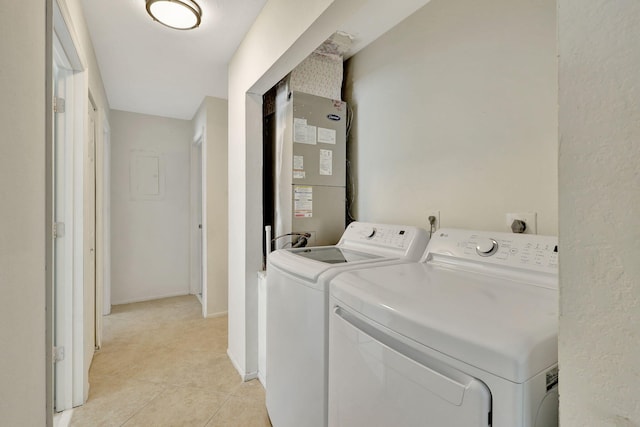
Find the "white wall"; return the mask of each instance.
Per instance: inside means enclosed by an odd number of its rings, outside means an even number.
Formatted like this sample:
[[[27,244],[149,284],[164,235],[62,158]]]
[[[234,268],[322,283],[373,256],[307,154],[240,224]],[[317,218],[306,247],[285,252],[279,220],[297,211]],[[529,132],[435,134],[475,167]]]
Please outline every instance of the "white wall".
[[[3,102],[0,106],[0,215],[2,221],[0,228],[0,346],[2,350],[0,374],[0,412],[3,425],[20,425],[43,426],[46,421],[45,368],[46,364],[45,347],[45,101],[45,1],[25,3],[16,8],[4,3],[0,17],[0,51],[4,54],[0,71],[0,93],[11,102]]]
[[[257,376],[257,273],[262,263],[262,234],[261,171],[262,153],[261,96],[334,32],[347,19],[354,16],[366,0],[303,0],[271,0],[266,5],[236,52],[229,65],[229,296],[229,354],[234,364],[243,377],[248,378]]]
[[[4,350],[2,360],[4,369],[0,370],[0,411],[2,422],[8,425],[45,425],[51,414],[46,410],[46,362],[45,327],[49,321],[45,316],[47,292],[45,285],[45,224],[47,220],[45,208],[45,190],[50,178],[45,175],[45,105],[51,101],[45,93],[44,83],[47,70],[45,47],[47,43],[46,24],[46,9],[52,10],[52,2],[48,0],[23,5],[19,8],[4,7],[0,17],[1,50],[4,56],[3,65],[0,69],[0,86],[3,94],[13,100],[0,107],[0,127],[2,134],[0,161],[0,215],[3,219],[3,225],[0,229],[0,344]],[[81,10],[80,0],[60,0],[60,5],[69,11],[71,29],[79,45],[80,53],[88,63],[88,84],[99,109],[108,116],[108,104],[91,44]]]
[[[416,11],[416,2],[404,1],[400,3],[372,0],[338,0],[321,2],[285,0],[271,0],[266,5],[233,57],[229,67],[229,305],[229,353],[237,368],[245,377],[253,375],[257,366],[257,277],[255,273],[261,266],[261,153],[260,96],[302,60],[336,30],[349,30],[354,34],[365,34],[374,26],[378,35],[388,27],[388,17],[397,17],[397,10]]]
[[[190,145],[193,137],[191,121],[112,110],[111,115],[111,189],[112,303],[116,304],[189,294],[189,235]],[[130,186],[130,166],[132,154],[141,151],[159,155],[164,165],[164,173],[160,172],[160,181],[164,183],[164,195],[157,197],[139,198],[133,195]]]
[[[428,228],[427,217],[433,209],[440,211],[441,226],[489,230],[508,231],[505,218],[506,212],[538,212],[538,233],[557,235],[557,119],[556,10],[555,0],[434,0],[350,59],[346,65],[346,99],[355,111],[350,150],[357,186],[355,214],[359,220],[410,224]]]
[[[561,309],[559,346],[560,360],[560,417],[562,426],[640,426],[640,369],[640,173],[640,59],[638,42],[640,38],[640,3],[634,1],[578,0],[559,0],[559,128],[560,140],[559,169]]]
[[[72,21],[73,28],[79,44],[79,49],[87,62],[88,72],[88,79],[89,89],[98,109],[98,124],[97,128],[100,129],[99,136],[102,132],[103,126],[103,114],[108,118],[110,113],[108,101],[97,60],[83,12],[82,0],[58,0],[61,4],[65,3]]]
[[[203,171],[203,176],[206,181],[204,189],[206,199],[204,229],[207,238],[206,259],[206,293],[204,302],[205,306],[204,312],[207,317],[225,314],[228,309],[228,185],[227,177],[228,125],[227,100],[211,97],[205,97],[193,120],[194,141],[204,132],[204,149],[205,167]]]

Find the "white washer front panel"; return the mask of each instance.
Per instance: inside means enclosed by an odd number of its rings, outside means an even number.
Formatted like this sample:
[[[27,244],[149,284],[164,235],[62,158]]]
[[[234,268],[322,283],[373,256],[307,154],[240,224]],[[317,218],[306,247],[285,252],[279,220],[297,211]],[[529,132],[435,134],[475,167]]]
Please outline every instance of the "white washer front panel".
[[[272,268],[268,271],[267,326],[267,339],[266,402],[273,425],[279,427],[295,426],[304,427],[326,426],[327,407],[326,400],[327,381],[325,373],[327,364],[325,337],[327,325],[325,300],[326,292],[310,287],[301,285],[296,278],[278,269]]]
[[[370,328],[346,310],[337,307],[330,316],[330,377],[329,426],[336,427],[440,426],[453,427],[480,427],[489,426],[491,422],[491,395],[485,384],[478,380],[428,357],[374,328]]]

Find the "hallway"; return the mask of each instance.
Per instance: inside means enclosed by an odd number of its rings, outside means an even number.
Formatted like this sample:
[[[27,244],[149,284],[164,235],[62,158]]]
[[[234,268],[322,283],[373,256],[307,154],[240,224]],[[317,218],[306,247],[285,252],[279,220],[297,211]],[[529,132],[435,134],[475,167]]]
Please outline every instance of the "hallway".
[[[88,403],[74,410],[70,426],[198,426],[202,427],[235,426],[270,426],[264,402],[264,389],[257,380],[243,383],[227,356],[227,317],[202,319],[201,305],[195,296],[189,295],[145,302],[113,306],[111,315],[104,317],[104,336],[101,350],[96,352],[90,371],[90,391]]]

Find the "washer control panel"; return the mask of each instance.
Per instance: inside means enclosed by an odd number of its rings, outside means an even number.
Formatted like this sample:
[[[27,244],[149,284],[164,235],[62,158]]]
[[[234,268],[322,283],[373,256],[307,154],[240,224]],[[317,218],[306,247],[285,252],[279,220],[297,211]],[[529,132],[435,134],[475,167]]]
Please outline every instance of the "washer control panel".
[[[545,271],[557,274],[558,264],[558,246],[557,237],[526,234],[516,234],[497,232],[474,231],[454,229],[439,229],[432,237],[427,249],[425,259],[431,254],[502,265],[526,270]]]
[[[337,246],[393,258],[402,258],[418,261],[423,254],[429,239],[428,233],[423,229],[418,227],[403,225],[382,224],[358,222],[353,222],[348,226],[339,242]]]
[[[341,240],[357,241],[358,242],[373,245],[384,246],[402,249],[406,249],[416,237],[417,232],[415,227],[397,225],[379,224],[374,224],[354,222],[348,226]]]

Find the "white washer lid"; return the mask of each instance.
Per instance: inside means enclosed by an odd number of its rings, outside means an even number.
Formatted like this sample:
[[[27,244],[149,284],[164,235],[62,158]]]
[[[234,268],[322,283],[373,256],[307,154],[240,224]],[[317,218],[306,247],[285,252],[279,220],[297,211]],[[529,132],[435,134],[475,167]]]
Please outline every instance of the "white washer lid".
[[[426,248],[429,238],[426,231],[417,227],[404,225],[352,222],[346,229],[337,245],[305,248],[293,248],[281,249],[271,253],[267,258],[268,264],[311,282],[315,282],[322,273],[330,269],[343,268],[348,264],[350,267],[354,265],[400,259],[405,259],[415,261],[419,260]]]
[[[283,249],[276,251],[269,255],[268,262],[272,265],[290,273],[310,281],[317,281],[319,276],[327,270],[347,265],[360,264],[376,261],[381,261],[387,259],[378,255],[356,251],[335,246],[324,246],[322,247],[299,248],[293,249]]]
[[[404,336],[449,356],[513,382],[522,383],[536,374],[557,363],[558,291],[511,280],[421,263],[408,263],[384,267],[376,267],[339,274],[331,283],[330,292],[339,304],[343,304],[384,326]]]

